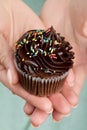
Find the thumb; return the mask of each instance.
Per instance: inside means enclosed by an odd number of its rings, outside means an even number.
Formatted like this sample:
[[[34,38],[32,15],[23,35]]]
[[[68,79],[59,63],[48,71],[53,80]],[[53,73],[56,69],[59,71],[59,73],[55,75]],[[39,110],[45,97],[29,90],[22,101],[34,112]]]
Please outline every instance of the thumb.
[[[0,64],[6,69],[7,75],[8,80],[10,84],[16,84],[18,81],[18,77],[16,69],[14,63],[14,57],[13,52],[11,48],[8,43],[7,44],[5,37],[4,39],[3,35],[0,35]]]

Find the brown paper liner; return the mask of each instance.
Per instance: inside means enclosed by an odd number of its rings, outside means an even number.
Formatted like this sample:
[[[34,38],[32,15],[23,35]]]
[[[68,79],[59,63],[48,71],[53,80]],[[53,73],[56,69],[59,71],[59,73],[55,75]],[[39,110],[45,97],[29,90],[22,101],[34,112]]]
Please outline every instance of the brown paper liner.
[[[40,77],[32,77],[32,76],[25,73],[20,70],[17,66],[16,64],[16,67],[19,73],[19,76],[20,82],[22,86],[25,90],[31,94],[38,96],[50,96],[52,94],[57,92],[61,90],[65,80],[68,74],[68,72],[67,72],[61,76],[58,76],[46,79],[45,78],[41,79]]]

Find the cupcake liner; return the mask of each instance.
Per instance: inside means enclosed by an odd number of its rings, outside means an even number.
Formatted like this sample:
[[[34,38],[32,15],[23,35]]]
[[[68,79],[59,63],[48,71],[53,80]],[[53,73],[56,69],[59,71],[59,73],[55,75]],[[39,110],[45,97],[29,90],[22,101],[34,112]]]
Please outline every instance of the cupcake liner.
[[[18,72],[19,72],[19,76],[20,82],[22,86],[25,90],[31,94],[38,96],[48,96],[52,94],[61,90],[65,80],[68,74],[68,72],[65,72],[63,75],[49,78],[45,79],[47,78],[33,77],[32,76],[27,74],[18,68],[16,61],[15,63],[16,67]]]

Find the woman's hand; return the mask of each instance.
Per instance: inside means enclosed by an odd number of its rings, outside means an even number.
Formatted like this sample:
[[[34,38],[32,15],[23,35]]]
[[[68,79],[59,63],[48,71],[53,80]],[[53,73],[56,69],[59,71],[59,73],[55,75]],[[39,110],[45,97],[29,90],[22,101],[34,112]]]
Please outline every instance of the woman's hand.
[[[37,126],[41,124],[46,119],[50,112],[52,112],[52,104],[54,109],[54,110],[52,114],[54,119],[58,121],[59,120],[60,120],[65,116],[70,113],[72,106],[76,106],[78,102],[78,98],[79,92],[80,92],[84,82],[86,74],[86,57],[84,58],[81,56],[86,54],[86,49],[83,47],[82,49],[78,43],[78,39],[76,34],[73,30],[75,29],[71,20],[72,19],[69,13],[69,4],[70,6],[69,0],[67,0],[67,4],[65,0],[61,0],[61,2],[57,0],[55,0],[55,2],[52,0],[51,1],[47,0],[44,6],[41,14],[41,18],[44,23],[44,25],[43,24],[37,16],[32,12],[30,8],[28,8],[22,1],[6,0],[8,1],[5,0],[1,1],[0,10],[0,35],[0,81],[9,88],[12,92],[26,100],[27,103],[25,105],[24,110],[29,116],[31,113],[31,121],[33,125]],[[14,48],[14,44],[20,37],[23,33],[31,29],[40,28],[40,29],[45,27],[44,26],[47,28],[52,25],[53,25],[57,32],[61,32],[62,35],[66,37],[66,39],[72,43],[75,53],[75,63],[72,71],[71,69],[70,72],[63,89],[61,93],[57,93],[49,97],[49,99],[45,97],[41,98],[31,95],[24,90],[18,82],[18,78],[13,59]]]
[[[57,121],[61,120],[64,117],[70,114],[72,108],[77,106],[79,98],[79,94],[83,86],[87,72],[87,54],[86,47],[81,45],[82,44],[81,42],[87,41],[87,37],[85,41],[84,39],[84,35],[83,37],[81,36],[77,37],[76,32],[76,31],[80,34],[79,30],[75,30],[79,28],[76,28],[75,24],[78,25],[79,23],[80,22],[76,19],[79,17],[78,12],[80,11],[76,12],[74,12],[73,4],[77,2],[78,4],[78,2],[74,0],[74,1],[67,0],[67,3],[66,0],[50,0],[52,1],[48,0],[45,3],[41,13],[40,17],[44,24],[46,28],[47,28],[52,25],[53,25],[56,31],[67,38],[65,39],[67,40],[72,44],[74,52],[75,52],[75,57],[74,66],[72,70],[70,70],[70,72],[64,85],[63,90],[59,93],[54,94],[48,98],[51,100],[54,110],[52,114],[53,115],[53,119]],[[36,107],[35,109],[27,103],[26,104],[24,108],[26,114],[31,114],[31,118],[30,116],[31,121],[34,126],[39,126],[47,117],[49,115],[42,111],[39,111]],[[77,14],[77,15],[75,19],[71,17],[76,15]],[[29,107],[33,109],[31,109],[29,111]],[[78,41],[81,41],[79,44]],[[72,15],[73,12],[75,13]],[[36,119],[39,118],[39,120]],[[72,5],[72,9],[71,7]]]
[[[14,50],[15,42],[19,39],[22,34],[31,29],[40,28],[44,28],[43,24],[42,23],[38,17],[38,16],[35,15],[29,7],[20,0],[4,0],[0,2],[0,82],[1,82],[9,89],[15,94],[21,97],[27,101],[28,102],[35,107],[36,107],[41,110],[45,111],[46,113],[50,113],[52,110],[52,106],[51,101],[47,98],[45,97],[41,98],[31,95],[28,93],[23,89],[18,81],[18,77],[17,72],[15,68],[14,61]]]
[[[75,57],[74,66],[69,75],[67,78],[67,80],[63,89],[61,92],[61,93],[55,95],[51,97],[50,98],[51,102],[52,101],[54,109],[55,109],[53,113],[53,117],[55,120],[59,120],[60,114],[61,116],[66,114],[66,111],[64,111],[67,107],[67,113],[70,113],[71,108],[75,106],[75,105],[79,102],[75,100],[78,99],[79,94],[83,86],[84,82],[87,72],[87,49],[86,51],[87,44],[86,46],[82,45],[82,43],[77,41],[81,41],[84,42],[84,36],[81,37],[81,31],[83,31],[79,29],[82,26],[78,24],[81,21],[76,20],[79,18],[79,14],[81,10],[80,11],[82,4],[81,6],[81,1],[77,0],[76,2],[75,0],[73,1],[67,0],[67,3],[66,0],[60,0],[62,1],[56,0],[47,0],[44,6],[41,14],[41,18],[44,23],[46,27],[53,25],[57,32],[61,33],[61,35],[65,36],[68,41],[72,43],[73,49],[75,53]],[[76,3],[80,5],[78,10],[75,9],[78,9],[74,6],[76,6]],[[59,105],[58,101],[60,100],[61,98],[61,105]],[[77,32],[80,36],[77,37]],[[54,96],[55,97],[56,95],[56,100],[55,100]],[[85,5],[87,3],[86,1]],[[78,26],[74,26],[77,25],[79,25]],[[84,16],[84,11],[83,14]],[[85,21],[84,17],[83,18]],[[87,42],[87,37],[86,40]],[[69,87],[72,86],[71,88]],[[65,105],[64,103],[65,100]],[[47,8],[47,12],[46,10]],[[79,26],[79,28],[77,27]],[[77,17],[74,17],[75,16]],[[67,101],[69,102],[66,102]]]

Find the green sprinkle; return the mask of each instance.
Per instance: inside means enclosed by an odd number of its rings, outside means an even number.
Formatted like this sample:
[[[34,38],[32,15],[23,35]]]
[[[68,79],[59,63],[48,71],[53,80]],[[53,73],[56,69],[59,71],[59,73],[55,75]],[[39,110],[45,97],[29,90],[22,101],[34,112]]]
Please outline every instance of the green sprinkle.
[[[50,47],[52,44],[52,40],[50,40]]]
[[[34,50],[32,46],[30,48],[33,53],[34,51]]]
[[[34,56],[37,56],[38,52],[39,51],[36,51]]]
[[[44,42],[47,43],[50,41],[47,39],[43,39]]]
[[[31,36],[29,32],[28,37],[29,38]]]
[[[24,42],[20,42],[21,45],[24,45]]]
[[[49,36],[48,40],[51,40]]]

